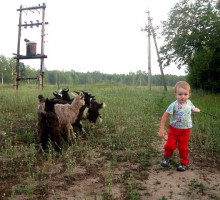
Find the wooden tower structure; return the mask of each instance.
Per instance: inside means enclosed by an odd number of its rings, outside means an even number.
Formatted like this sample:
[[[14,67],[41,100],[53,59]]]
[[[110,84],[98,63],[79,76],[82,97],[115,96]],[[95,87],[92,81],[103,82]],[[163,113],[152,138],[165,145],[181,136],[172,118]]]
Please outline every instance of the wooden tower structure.
[[[15,89],[19,89],[20,81],[22,80],[39,79],[39,85],[41,89],[43,89],[44,83],[44,59],[48,57],[44,54],[44,49],[45,25],[49,23],[45,21],[45,14],[46,4],[44,3],[41,5],[30,7],[24,8],[23,9],[22,4],[19,9],[16,10],[20,12],[19,15],[18,33],[17,52],[15,57],[16,61],[16,70],[14,74],[14,85]],[[41,26],[41,52],[40,54],[36,54],[36,44],[30,43],[29,44],[30,41],[26,39],[27,45],[27,54],[25,55],[21,55],[20,53],[20,49],[21,35],[22,27],[26,28],[29,27],[33,28],[34,26],[38,27]],[[31,77],[33,78],[27,77],[21,77],[20,74],[20,60],[22,59],[40,59],[40,72],[39,77]],[[22,23],[22,14],[23,12],[32,11],[33,13],[34,9],[40,13],[39,9],[40,10],[42,10],[42,22],[40,22],[37,19],[37,23],[33,23],[31,20],[30,23]]]

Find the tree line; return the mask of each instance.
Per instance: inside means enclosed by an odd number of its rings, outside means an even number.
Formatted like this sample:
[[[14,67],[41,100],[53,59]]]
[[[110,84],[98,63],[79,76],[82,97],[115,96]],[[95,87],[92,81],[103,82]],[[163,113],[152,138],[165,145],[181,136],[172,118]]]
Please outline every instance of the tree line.
[[[44,75],[45,75],[45,84],[59,84],[61,85],[80,84],[107,83],[118,83],[127,85],[138,86],[147,86],[148,82],[148,74],[144,71],[139,70],[135,73],[131,72],[127,74],[108,74],[102,73],[98,71],[84,73],[80,72],[77,72],[73,70],[69,71],[62,71],[55,70],[51,71],[46,71]],[[0,54],[0,68],[1,72],[0,76],[2,83],[13,84],[13,73],[15,69],[15,59],[11,58],[7,58]],[[32,78],[36,77],[36,80],[32,80],[30,81],[26,80],[21,82],[32,83],[37,83],[39,74],[39,70],[32,69],[27,64],[27,66],[21,63],[20,66],[20,76],[23,78]],[[177,81],[181,80],[185,80],[185,76],[169,75],[164,75],[168,86],[174,86]],[[163,84],[161,77],[161,75],[152,75],[151,79],[152,85],[158,86],[162,86]]]
[[[62,72],[64,71],[48,71],[46,77],[48,83],[51,84],[57,84],[57,82],[60,82],[60,84],[67,84],[71,83],[78,84],[83,84],[104,83],[119,83],[127,85],[140,86],[147,86],[148,82],[148,74],[144,71],[139,70],[135,73],[131,72],[127,74],[108,74],[102,73],[98,71],[84,73],[80,72],[78,72],[71,70],[73,71]],[[165,75],[165,78],[167,82],[167,85],[171,86],[175,85],[176,82],[180,80],[185,80],[185,76],[169,75]],[[158,86],[162,86],[163,84],[161,77],[161,75],[152,75],[151,79],[152,85]]]

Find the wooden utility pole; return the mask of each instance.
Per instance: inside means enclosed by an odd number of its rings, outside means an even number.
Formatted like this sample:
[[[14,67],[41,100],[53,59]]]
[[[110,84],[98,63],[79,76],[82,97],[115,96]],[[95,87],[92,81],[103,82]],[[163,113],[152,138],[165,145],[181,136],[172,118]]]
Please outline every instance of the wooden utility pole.
[[[158,59],[160,69],[163,82],[165,92],[166,90],[167,92],[167,87],[163,71],[163,69],[161,65],[159,53],[157,44],[156,39],[156,35],[154,29],[152,25],[151,18],[150,21],[150,26],[149,30],[151,28],[154,41],[156,51]]]
[[[19,12],[20,10],[19,16],[18,35],[17,51],[17,55],[20,55],[20,44],[21,32],[22,16],[22,6],[21,4],[20,8]],[[20,83],[19,74],[20,73],[19,66],[19,59],[17,59],[16,62],[16,71],[14,75],[14,86],[17,90],[18,88]]]
[[[150,39],[151,31],[153,36],[153,37],[156,51],[158,59],[160,69],[163,82],[164,86],[164,90],[167,91],[167,88],[165,79],[163,71],[161,64],[160,59],[158,48],[156,40],[156,35],[153,27],[152,24],[151,20],[153,20],[150,17],[150,13],[149,11],[145,12],[148,14],[148,25],[145,26],[145,29],[140,29],[143,31],[148,31],[148,89],[151,90],[151,43]]]
[[[45,27],[45,9],[46,7],[44,3],[43,6],[44,4],[42,15],[42,22],[41,37],[41,55],[44,55],[44,39],[45,33],[44,35]],[[40,73],[40,78],[39,85],[40,83],[40,88],[43,89],[44,83],[44,73],[45,69],[44,62],[44,57],[41,58]]]
[[[20,9],[18,9],[16,10],[20,12],[19,17],[19,23],[18,28],[19,26],[18,33],[17,53],[18,54],[13,54],[17,56],[13,58],[17,59],[16,60],[16,71],[14,75],[14,86],[17,90],[19,88],[20,80],[25,80],[38,79],[38,77],[30,78],[21,78],[20,75],[20,69],[19,71],[20,63],[20,59],[41,59],[40,70],[39,84],[41,88],[42,89],[43,89],[44,77],[44,58],[48,58],[46,57],[48,56],[44,55],[44,39],[45,33],[44,35],[45,28],[45,24],[48,24],[48,22],[45,22],[45,10],[46,6],[44,2],[43,5],[34,6],[34,7],[23,8],[21,4]],[[29,27],[33,28],[34,26],[39,27],[40,25],[42,26],[41,33],[41,54],[34,54],[28,55],[28,54],[25,56],[20,54],[20,47],[21,33],[21,29],[22,27],[26,28]],[[26,23],[22,24],[22,12],[25,11],[30,11],[34,12],[35,9],[40,13],[38,10],[42,10],[41,9],[43,10],[42,15],[42,22],[40,22],[34,23],[31,21],[30,25]]]
[[[151,42],[150,37],[151,33],[149,28],[150,22],[150,11],[145,12],[148,13],[148,89],[151,90]]]

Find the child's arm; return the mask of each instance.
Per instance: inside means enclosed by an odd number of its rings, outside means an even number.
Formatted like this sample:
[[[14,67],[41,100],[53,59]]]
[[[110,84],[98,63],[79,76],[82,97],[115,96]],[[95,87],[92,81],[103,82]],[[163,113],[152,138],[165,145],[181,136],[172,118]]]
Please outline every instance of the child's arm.
[[[158,134],[160,137],[165,137],[166,132],[164,126],[165,128],[166,121],[169,116],[170,115],[166,112],[164,112],[163,116],[162,116],[160,124],[160,128]]]
[[[193,112],[200,112],[200,109],[196,107],[197,108],[194,108]]]

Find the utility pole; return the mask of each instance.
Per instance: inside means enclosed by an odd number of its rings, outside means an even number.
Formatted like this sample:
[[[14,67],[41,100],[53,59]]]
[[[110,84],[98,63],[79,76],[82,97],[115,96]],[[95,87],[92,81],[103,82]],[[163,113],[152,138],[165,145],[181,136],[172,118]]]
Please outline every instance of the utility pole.
[[[148,14],[148,25],[145,26],[145,29],[140,29],[143,31],[148,31],[148,89],[151,90],[151,43],[150,39],[151,31],[153,36],[153,37],[156,51],[158,59],[160,69],[162,78],[163,79],[164,89],[166,92],[167,90],[167,88],[164,75],[160,60],[160,58],[157,44],[156,39],[156,35],[154,29],[152,25],[152,21],[151,23],[152,18],[150,18],[150,13],[149,11],[145,12]]]
[[[151,33],[149,28],[150,22],[150,11],[145,12],[148,14],[148,89],[151,90],[151,42],[150,37]]]
[[[45,9],[46,7],[44,3],[43,6],[44,4],[42,15],[42,22],[41,37],[41,55],[44,55],[44,39],[45,33],[44,35],[45,27]],[[44,73],[45,69],[44,62],[44,57],[41,58],[40,73],[40,79],[39,83],[42,90],[43,89],[44,83]]]
[[[160,69],[163,82],[165,92],[166,90],[167,92],[167,87],[163,71],[161,64],[160,59],[158,48],[156,40],[156,35],[154,29],[152,25],[151,18],[150,21],[150,28],[151,28],[154,41],[156,51],[158,59]]]
[[[43,89],[44,77],[44,58],[48,58],[47,57],[44,53],[44,38],[45,34],[44,33],[45,29],[45,25],[49,23],[45,21],[45,11],[46,5],[44,2],[43,5],[33,6],[34,7],[23,8],[21,4],[20,9],[16,10],[20,12],[19,16],[18,35],[17,52],[16,57],[14,57],[16,60],[16,72],[14,75],[14,87],[18,90],[19,86],[21,80],[25,80],[38,79],[38,77],[30,78],[21,78],[20,75],[20,69],[19,71],[20,63],[20,59],[41,59],[40,70],[40,75],[39,80],[40,78],[39,84],[41,88],[42,89]],[[41,33],[41,54],[36,54],[36,43],[35,46],[31,46],[33,43],[28,46],[28,43],[27,44],[27,55],[25,56],[20,54],[20,47],[21,33],[22,27],[26,28],[28,27],[32,28],[35,26],[37,27],[42,26]],[[41,10],[43,10],[42,15],[42,22],[38,22],[40,21],[36,19],[37,23],[33,23],[33,21],[30,21],[30,23],[24,22],[24,24],[22,24],[22,12],[25,11],[25,12],[30,11],[32,12],[37,11],[39,14]],[[29,40],[25,39],[25,41],[30,42]]]
[[[22,16],[22,4],[20,7],[19,19],[19,23],[18,28],[19,26],[18,33],[18,37],[17,50],[17,54],[19,57],[20,53],[20,44],[21,32]],[[16,71],[14,75],[14,86],[17,90],[18,88],[20,83],[19,74],[20,73],[19,70],[19,59],[17,59],[16,62]]]

